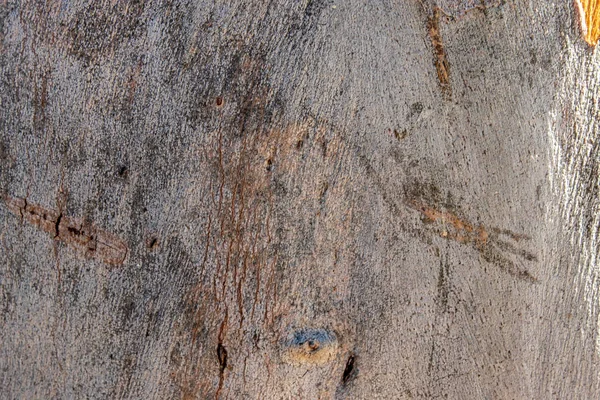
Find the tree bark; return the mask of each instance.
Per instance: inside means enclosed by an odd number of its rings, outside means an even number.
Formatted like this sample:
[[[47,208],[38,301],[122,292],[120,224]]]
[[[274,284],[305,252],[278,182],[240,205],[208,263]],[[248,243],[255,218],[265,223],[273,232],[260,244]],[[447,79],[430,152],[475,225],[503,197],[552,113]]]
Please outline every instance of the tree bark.
[[[600,62],[596,51],[582,39],[576,9],[570,1],[474,0],[331,1],[327,0],[277,1],[4,1],[0,8],[0,227],[0,398],[179,399],[589,399],[600,398],[599,278],[598,257],[600,166],[597,121]]]

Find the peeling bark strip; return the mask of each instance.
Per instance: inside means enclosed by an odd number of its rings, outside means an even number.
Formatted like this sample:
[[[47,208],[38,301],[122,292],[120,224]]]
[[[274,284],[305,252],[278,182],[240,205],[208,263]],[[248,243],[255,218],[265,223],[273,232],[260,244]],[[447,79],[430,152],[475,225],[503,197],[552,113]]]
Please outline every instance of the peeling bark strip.
[[[80,218],[65,216],[62,213],[33,204],[29,204],[26,199],[16,198],[5,195],[3,199],[9,210],[14,214],[20,217],[22,221],[27,221],[41,230],[52,235],[54,239],[61,241],[87,258],[94,258],[100,261],[113,266],[120,265],[125,261],[129,249],[123,240],[111,233],[104,231]]]
[[[537,279],[526,270],[521,268],[511,257],[531,262],[537,261],[536,255],[524,249],[519,248],[516,244],[522,240],[531,239],[525,235],[515,233],[509,230],[494,228],[489,229],[482,225],[476,226],[453,213],[439,208],[414,202],[407,205],[418,211],[423,215],[431,230],[435,231],[440,237],[460,243],[472,245],[483,257],[487,261],[496,265],[509,274],[525,281],[536,283]]]
[[[434,64],[436,69],[441,90],[446,99],[451,99],[450,72],[450,68],[440,31],[439,23],[442,12],[439,7],[435,7],[433,14],[428,21],[428,29],[434,52]]]
[[[596,46],[600,38],[600,0],[574,0],[579,12],[581,28],[582,29],[585,41],[592,46]]]

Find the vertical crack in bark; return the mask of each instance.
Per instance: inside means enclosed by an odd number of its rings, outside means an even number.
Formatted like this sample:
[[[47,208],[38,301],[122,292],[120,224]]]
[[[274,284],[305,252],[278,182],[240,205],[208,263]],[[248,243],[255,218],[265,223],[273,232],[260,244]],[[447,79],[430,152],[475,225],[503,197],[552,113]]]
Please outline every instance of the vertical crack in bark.
[[[217,354],[219,362],[220,368],[219,368],[221,375],[222,375],[225,370],[227,366],[227,351],[223,344],[219,343],[217,349]]]
[[[55,224],[55,226],[54,239],[55,239],[59,238],[60,230],[60,226],[63,214],[62,215],[62,211],[57,217]]]
[[[218,386],[215,397],[218,400],[223,387],[224,380],[224,376],[227,365],[228,356],[226,348],[224,347],[222,343],[219,343],[217,347],[217,355],[219,363],[219,381]]]
[[[215,395],[215,399],[219,399],[223,387],[225,375],[225,371],[227,367],[228,359],[228,354],[226,349],[223,344],[224,338],[227,330],[228,316],[228,312],[226,308],[225,312],[225,316],[220,326],[218,336],[217,354],[217,358],[219,363],[219,380],[217,389]]]
[[[348,359],[342,376],[342,382],[345,386],[350,380],[350,379],[354,377],[355,367],[354,367],[356,356],[353,354],[351,354]]]

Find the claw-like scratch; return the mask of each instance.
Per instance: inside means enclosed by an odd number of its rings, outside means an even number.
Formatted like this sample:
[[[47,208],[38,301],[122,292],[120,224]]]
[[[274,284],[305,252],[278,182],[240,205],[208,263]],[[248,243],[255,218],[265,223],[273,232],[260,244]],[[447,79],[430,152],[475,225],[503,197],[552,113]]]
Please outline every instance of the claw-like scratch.
[[[526,261],[537,261],[536,255],[526,250],[519,248],[508,239],[517,242],[530,238],[525,235],[517,234],[505,229],[493,228],[489,229],[482,225],[476,226],[470,222],[454,213],[439,207],[414,201],[406,203],[407,205],[421,213],[429,228],[440,236],[446,239],[469,245],[479,251],[485,260],[493,263],[509,274],[530,282],[535,283],[537,279],[510,259],[508,255],[511,254]]]

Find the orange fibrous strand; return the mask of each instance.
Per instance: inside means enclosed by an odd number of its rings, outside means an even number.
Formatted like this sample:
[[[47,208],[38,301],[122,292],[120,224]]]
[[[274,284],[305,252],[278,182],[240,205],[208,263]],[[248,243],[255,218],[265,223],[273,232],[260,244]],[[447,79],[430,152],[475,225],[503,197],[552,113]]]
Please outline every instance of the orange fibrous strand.
[[[581,28],[582,28],[585,41],[592,46],[596,46],[600,38],[600,0],[575,0],[577,7],[578,7],[581,19]]]

